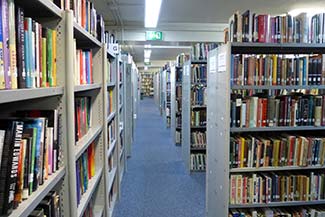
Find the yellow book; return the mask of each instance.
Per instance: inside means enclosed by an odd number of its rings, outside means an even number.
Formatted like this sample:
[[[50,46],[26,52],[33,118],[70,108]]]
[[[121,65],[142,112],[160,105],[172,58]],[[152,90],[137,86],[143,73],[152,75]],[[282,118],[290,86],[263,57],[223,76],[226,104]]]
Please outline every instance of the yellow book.
[[[16,43],[15,24],[15,9],[14,0],[8,0],[9,14],[9,44],[10,64],[11,84],[11,89],[16,89],[18,88],[18,84],[17,77],[18,77],[17,73],[17,69],[16,50]]]
[[[243,168],[244,166],[245,151],[245,138],[243,137],[239,138],[241,139],[241,146],[240,161],[240,168]]]
[[[310,179],[308,176],[306,179],[306,201],[309,201],[310,199]]]
[[[56,49],[57,45],[57,32],[56,30],[52,30],[52,68],[53,66],[52,71],[52,80],[53,78],[52,83],[53,81],[52,86],[57,86],[57,47]]]

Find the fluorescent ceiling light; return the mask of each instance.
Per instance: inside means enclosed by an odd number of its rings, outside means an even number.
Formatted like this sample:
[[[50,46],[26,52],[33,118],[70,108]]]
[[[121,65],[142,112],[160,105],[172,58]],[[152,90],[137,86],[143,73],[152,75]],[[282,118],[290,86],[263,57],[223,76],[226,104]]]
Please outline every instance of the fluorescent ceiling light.
[[[288,12],[288,14],[292,16],[296,16],[302,13],[306,13],[310,15],[321,13],[324,13],[325,11],[325,9],[323,8],[297,8],[299,9],[294,9]]]
[[[152,50],[144,50],[144,58],[148,58],[149,59],[151,55]]]
[[[145,62],[147,63],[151,61],[150,60],[149,58],[145,58],[144,61]]]
[[[145,65],[144,70],[148,70],[148,66],[146,66]]]
[[[152,47],[151,44],[148,44],[144,45],[144,48],[151,48]]]
[[[156,28],[157,26],[158,21],[160,12],[161,4],[162,4],[162,0],[145,0],[145,28]]]

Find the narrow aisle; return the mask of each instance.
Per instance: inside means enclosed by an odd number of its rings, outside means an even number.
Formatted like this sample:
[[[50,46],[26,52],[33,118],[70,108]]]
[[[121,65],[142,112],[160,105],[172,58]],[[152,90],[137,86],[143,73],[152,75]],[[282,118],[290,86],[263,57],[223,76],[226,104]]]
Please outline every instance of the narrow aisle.
[[[181,148],[172,144],[170,129],[167,129],[162,117],[161,117],[153,99],[144,98],[141,102],[140,107],[140,111],[132,153],[132,157],[128,161],[128,170],[125,175],[122,182],[122,196],[116,206],[114,212],[114,217],[205,217],[205,173],[194,174],[190,175],[186,172],[184,164],[181,158]]]

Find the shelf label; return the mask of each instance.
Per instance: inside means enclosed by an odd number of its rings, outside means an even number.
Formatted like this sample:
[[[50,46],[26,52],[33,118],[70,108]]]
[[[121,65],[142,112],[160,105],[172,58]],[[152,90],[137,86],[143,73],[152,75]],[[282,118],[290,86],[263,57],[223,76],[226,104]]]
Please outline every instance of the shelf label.
[[[214,74],[215,73],[216,73],[217,64],[216,63],[217,59],[216,61],[216,56],[211,56],[209,59],[209,65],[210,73]]]
[[[222,72],[226,71],[226,55],[225,53],[221,53],[219,54],[218,55],[218,72]]]
[[[112,49],[114,54],[119,54],[119,47],[117,43],[113,43],[115,44],[112,44]]]

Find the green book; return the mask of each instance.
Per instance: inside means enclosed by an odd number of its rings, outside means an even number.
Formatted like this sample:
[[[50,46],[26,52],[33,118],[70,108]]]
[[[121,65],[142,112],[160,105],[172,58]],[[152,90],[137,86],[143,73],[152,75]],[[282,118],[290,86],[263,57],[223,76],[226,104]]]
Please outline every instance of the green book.
[[[54,85],[53,80],[53,64],[52,60],[53,56],[52,50],[53,44],[53,36],[52,31],[51,29],[47,29],[46,39],[47,41],[47,60],[46,58],[47,64],[47,80],[50,88],[51,87]]]

